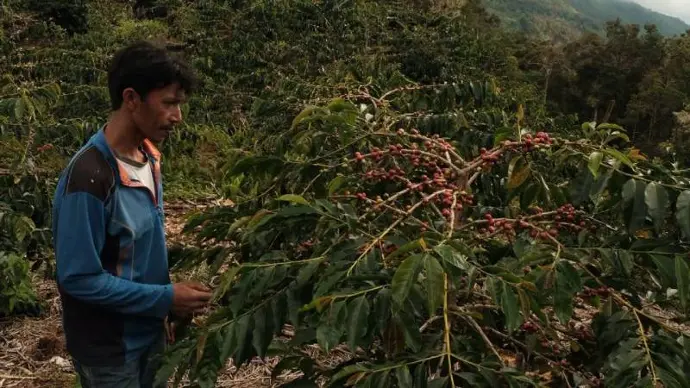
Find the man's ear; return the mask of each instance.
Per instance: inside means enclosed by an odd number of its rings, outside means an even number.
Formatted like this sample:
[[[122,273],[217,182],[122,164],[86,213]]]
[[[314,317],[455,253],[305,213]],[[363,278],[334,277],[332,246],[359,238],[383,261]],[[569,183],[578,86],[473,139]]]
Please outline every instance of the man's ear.
[[[123,105],[126,109],[130,110],[136,110],[138,106],[141,101],[140,95],[132,88],[125,88],[122,93],[123,101]]]

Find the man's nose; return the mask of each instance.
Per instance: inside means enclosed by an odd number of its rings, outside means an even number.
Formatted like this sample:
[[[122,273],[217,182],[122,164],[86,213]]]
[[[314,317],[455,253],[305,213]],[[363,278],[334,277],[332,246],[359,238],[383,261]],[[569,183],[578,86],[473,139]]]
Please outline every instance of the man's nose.
[[[182,121],[182,114],[181,110],[179,106],[178,106],[174,108],[174,109],[170,119],[172,122],[177,123]]]

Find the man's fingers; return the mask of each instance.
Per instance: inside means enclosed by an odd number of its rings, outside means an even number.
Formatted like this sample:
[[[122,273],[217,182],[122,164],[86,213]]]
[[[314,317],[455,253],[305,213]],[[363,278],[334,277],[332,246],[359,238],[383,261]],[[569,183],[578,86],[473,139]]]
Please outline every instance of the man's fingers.
[[[200,291],[195,291],[191,293],[192,297],[191,299],[195,301],[202,301],[204,302],[210,300],[212,296],[212,293],[208,292]]]
[[[171,323],[169,326],[169,341],[172,343],[176,342],[175,341],[175,335],[176,325],[175,323]]]
[[[187,284],[189,285],[189,287],[193,289],[198,291],[209,292],[211,291],[211,289],[205,285],[201,283],[197,282],[191,282]]]
[[[209,304],[203,299],[193,299],[189,301],[185,304],[185,308],[189,310],[196,310],[201,309],[207,306]]]

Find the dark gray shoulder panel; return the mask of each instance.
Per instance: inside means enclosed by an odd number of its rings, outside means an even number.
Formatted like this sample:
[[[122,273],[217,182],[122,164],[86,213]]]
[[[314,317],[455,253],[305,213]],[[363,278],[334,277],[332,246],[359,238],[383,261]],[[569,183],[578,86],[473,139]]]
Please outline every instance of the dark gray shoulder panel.
[[[78,192],[87,192],[102,200],[107,198],[114,184],[115,180],[113,169],[102,154],[97,148],[92,146],[84,151],[75,158],[70,169],[67,177],[66,194]]]

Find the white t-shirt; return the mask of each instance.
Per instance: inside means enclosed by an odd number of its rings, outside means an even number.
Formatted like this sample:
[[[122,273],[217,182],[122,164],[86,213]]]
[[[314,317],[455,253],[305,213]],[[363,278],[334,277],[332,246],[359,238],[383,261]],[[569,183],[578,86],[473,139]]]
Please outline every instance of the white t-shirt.
[[[153,193],[155,194],[156,192],[154,184],[153,173],[151,166],[148,159],[143,163],[138,162],[130,159],[118,156],[130,179],[130,180],[142,183]]]

